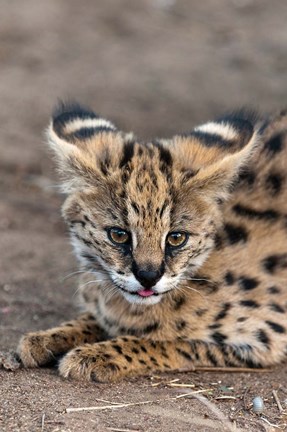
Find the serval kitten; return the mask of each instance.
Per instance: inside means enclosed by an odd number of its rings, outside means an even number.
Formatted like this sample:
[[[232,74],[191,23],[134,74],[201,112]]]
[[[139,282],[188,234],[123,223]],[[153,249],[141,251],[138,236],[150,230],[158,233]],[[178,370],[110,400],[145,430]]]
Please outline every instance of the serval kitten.
[[[61,376],[98,381],[112,381],[128,375],[146,374],[151,371],[167,371],[204,366],[236,366],[259,367],[273,365],[286,359],[287,329],[287,190],[286,186],[287,142],[287,115],[283,114],[263,124],[253,115],[240,111],[199,126],[188,133],[177,135],[168,140],[141,141],[118,130],[111,122],[80,106],[63,104],[56,112],[48,129],[49,143],[55,154],[62,181],[62,189],[68,196],[63,206],[63,216],[69,227],[74,248],[84,274],[80,286],[80,299],[85,313],[76,319],[49,330],[27,334],[21,339],[18,352],[25,367],[43,366],[61,357],[59,367]]]

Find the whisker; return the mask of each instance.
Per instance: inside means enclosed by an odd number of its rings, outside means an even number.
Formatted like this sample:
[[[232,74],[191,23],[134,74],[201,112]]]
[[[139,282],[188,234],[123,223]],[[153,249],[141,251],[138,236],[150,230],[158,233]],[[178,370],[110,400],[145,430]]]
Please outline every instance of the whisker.
[[[181,277],[183,278],[179,278],[179,280],[184,280],[189,281],[187,280],[194,281],[201,281],[212,282],[211,280],[203,278],[195,278]]]
[[[89,271],[83,270],[78,270],[80,271],[76,271],[71,273],[67,275],[61,279],[61,282],[63,282],[68,279],[75,275],[82,273],[89,273]]]
[[[98,279],[86,282],[79,287],[83,288],[88,285],[93,283],[95,284],[99,282],[103,282],[110,281],[110,279],[106,278],[108,279]]]
[[[172,285],[174,289],[184,290],[184,288],[186,288],[192,291],[197,293],[198,294],[204,299],[206,299],[205,295],[203,293],[196,289],[187,285],[176,285],[175,283],[171,283],[171,285]]]
[[[206,296],[201,292],[192,287],[185,285],[187,286],[181,286],[179,287],[183,289],[186,288],[192,291],[197,293],[198,294],[204,299],[206,300]]]
[[[112,297],[118,293],[118,291],[116,287],[112,286],[111,287],[110,285],[109,290],[105,290],[106,298],[106,302],[109,302],[112,298]]]
[[[108,279],[98,279],[90,281],[88,281],[81,285],[80,284],[73,295],[73,299],[79,291],[79,290],[84,288],[86,286],[93,283],[95,284],[99,282],[105,282],[109,281],[110,283],[110,279],[106,278]]]

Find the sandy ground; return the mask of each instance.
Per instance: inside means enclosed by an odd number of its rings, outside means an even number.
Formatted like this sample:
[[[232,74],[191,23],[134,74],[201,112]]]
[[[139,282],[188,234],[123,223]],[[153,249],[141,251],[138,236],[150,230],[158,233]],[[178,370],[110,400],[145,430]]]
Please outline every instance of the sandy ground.
[[[262,112],[271,112],[287,105],[287,6],[285,0],[208,0],[204,1],[164,0],[113,0],[80,2],[76,0],[2,0],[0,19],[0,217],[0,342],[2,350],[13,349],[23,332],[47,328],[76,315],[75,298],[76,282],[74,278],[63,281],[65,276],[76,269],[66,231],[60,217],[60,205],[63,198],[57,195],[57,180],[44,144],[43,131],[57,98],[75,98],[93,108],[126,130],[134,130],[139,137],[165,136],[190,129],[197,123],[232,108],[247,104],[258,107]],[[0,431],[45,431],[212,431],[217,430],[280,431],[286,429],[287,417],[280,413],[271,391],[276,390],[286,413],[287,404],[286,365],[262,374],[208,373],[193,373],[166,375],[127,380],[107,386],[63,381],[53,369],[5,371],[0,370]],[[143,401],[150,403],[113,409],[67,413],[65,408],[111,405],[110,402],[131,403]],[[258,395],[265,399],[265,409],[261,418],[250,410],[252,398]],[[201,399],[176,396],[191,391],[201,391]],[[174,379],[194,387],[172,387],[170,383]]]

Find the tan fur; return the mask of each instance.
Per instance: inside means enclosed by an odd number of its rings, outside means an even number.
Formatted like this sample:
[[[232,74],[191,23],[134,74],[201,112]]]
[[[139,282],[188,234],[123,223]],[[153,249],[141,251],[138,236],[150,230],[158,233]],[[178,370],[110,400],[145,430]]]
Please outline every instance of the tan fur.
[[[115,130],[100,132],[91,137],[71,140],[57,135],[52,124],[49,135],[65,181],[64,186],[69,195],[63,207],[63,216],[71,228],[74,245],[85,273],[81,280],[80,301],[87,314],[53,329],[23,336],[18,351],[25,367],[41,366],[66,353],[59,365],[60,374],[65,377],[102,381],[112,381],[127,375],[143,374],[153,370],[165,371],[198,366],[271,366],[286,359],[287,339],[287,173],[287,117],[284,113],[269,122],[260,141],[255,128],[251,136],[229,124],[213,123],[194,130],[210,133],[215,131],[230,141],[230,146],[204,145],[199,136],[176,136],[171,140],[145,144],[136,141]],[[154,287],[160,297],[137,298],[137,302],[128,301],[125,291],[134,289],[135,281],[132,271],[132,260],[141,269],[158,269],[164,261],[165,269],[162,278]],[[131,253],[124,253],[107,238],[107,227],[116,226],[131,232],[133,243]],[[165,238],[170,231],[185,231],[191,233],[187,245],[168,255],[166,251]],[[72,118],[71,122],[65,125],[63,134],[82,126],[80,118]],[[111,124],[108,122],[97,122],[85,119],[86,124]],[[243,167],[246,171],[236,180]],[[165,287],[170,291],[163,293]]]

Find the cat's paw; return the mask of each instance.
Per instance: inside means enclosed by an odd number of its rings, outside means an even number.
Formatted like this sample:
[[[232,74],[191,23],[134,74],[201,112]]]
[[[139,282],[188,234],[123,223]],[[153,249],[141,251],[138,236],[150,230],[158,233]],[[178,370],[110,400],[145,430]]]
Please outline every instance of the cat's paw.
[[[23,336],[20,341],[17,350],[17,352],[25,368],[26,367],[37,367],[52,364],[56,362],[59,355],[68,351],[65,349],[66,339],[62,332],[41,331],[37,332],[29,333]]]
[[[64,356],[59,365],[59,371],[61,376],[74,379],[101,382],[109,382],[117,380],[128,373],[124,359],[120,355],[116,355],[109,349],[108,344],[88,344],[81,347],[73,349]]]

